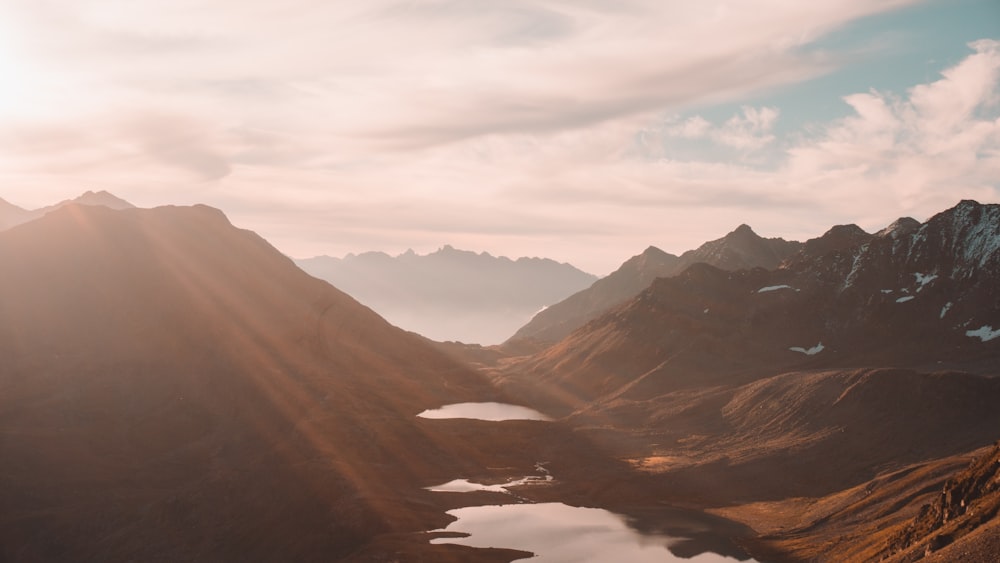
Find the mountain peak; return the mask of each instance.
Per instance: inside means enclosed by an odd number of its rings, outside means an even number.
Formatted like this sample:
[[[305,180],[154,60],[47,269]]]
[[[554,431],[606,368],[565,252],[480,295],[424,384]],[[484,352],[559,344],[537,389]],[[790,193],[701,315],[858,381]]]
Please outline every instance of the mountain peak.
[[[876,236],[881,238],[888,236],[895,238],[909,234],[920,228],[921,223],[912,217],[901,217],[877,233]]]
[[[748,224],[740,224],[737,228],[721,238],[706,242],[696,249],[688,251],[681,255],[684,267],[697,262],[705,262],[725,270],[735,270],[759,267],[770,269],[777,267],[783,260],[799,249],[800,243],[784,240],[779,238],[767,239],[760,237]]]
[[[631,258],[621,265],[618,271],[643,272],[655,272],[654,278],[657,275],[665,275],[675,267],[679,258],[656,247],[651,245],[641,253]]]
[[[644,250],[639,256],[655,257],[674,256],[662,250],[655,246],[651,245]]]
[[[102,206],[108,207],[114,209],[123,209],[134,208],[135,206],[129,202],[118,197],[104,190],[96,191],[98,192],[88,190],[76,198],[66,203],[75,203],[83,205]]]
[[[788,261],[800,262],[807,261],[832,252],[841,251],[858,246],[874,237],[855,224],[845,224],[834,226],[819,237],[806,241],[801,251],[795,256],[791,257]]]

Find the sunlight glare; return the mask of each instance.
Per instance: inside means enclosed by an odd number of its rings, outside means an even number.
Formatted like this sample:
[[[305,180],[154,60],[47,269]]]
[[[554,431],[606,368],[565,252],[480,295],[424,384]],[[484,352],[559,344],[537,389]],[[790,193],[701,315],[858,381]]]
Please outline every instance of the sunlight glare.
[[[32,111],[32,97],[31,93],[34,76],[33,69],[18,53],[14,39],[14,33],[0,20],[0,117],[13,117],[22,116]]]

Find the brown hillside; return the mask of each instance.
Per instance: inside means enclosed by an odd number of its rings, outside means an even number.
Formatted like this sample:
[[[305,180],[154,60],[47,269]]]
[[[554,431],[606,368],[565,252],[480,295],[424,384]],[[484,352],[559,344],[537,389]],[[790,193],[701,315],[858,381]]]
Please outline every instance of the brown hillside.
[[[330,285],[308,276],[255,234],[234,228],[219,211],[206,207],[115,210],[71,205],[0,234],[0,358],[0,460],[0,559],[15,561],[333,560],[354,550],[380,532],[425,529],[438,512],[400,491],[419,491],[429,477],[476,465],[475,455],[434,436],[414,414],[445,403],[496,396],[485,382],[414,336],[399,330]]]

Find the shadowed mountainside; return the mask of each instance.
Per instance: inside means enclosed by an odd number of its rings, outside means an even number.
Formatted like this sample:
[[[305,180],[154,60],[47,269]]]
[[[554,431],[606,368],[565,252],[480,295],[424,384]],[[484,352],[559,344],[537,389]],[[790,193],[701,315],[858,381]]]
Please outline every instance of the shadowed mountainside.
[[[510,363],[501,380],[515,387],[522,384],[537,402],[548,386],[553,392],[549,400],[571,410],[617,394],[634,399],[647,399],[672,390],[723,382],[748,381],[760,376],[800,369],[876,366],[968,365],[997,358],[1000,342],[993,325],[1000,325],[1000,234],[1000,206],[965,201],[908,233],[892,230],[859,238],[854,246],[829,245],[835,249],[815,257],[807,252],[842,234],[839,227],[805,246],[803,252],[776,270],[755,269],[727,272],[702,263],[693,265],[678,276],[658,279],[635,299],[593,321],[545,351]]]
[[[350,255],[342,259],[325,256],[300,260],[296,263],[307,272],[344,290],[397,325],[435,340],[498,344],[540,309],[593,283],[596,278],[569,265],[541,258],[520,258],[516,260],[460,250],[447,246],[431,254],[419,255],[411,251],[394,257],[378,252]]]
[[[697,263],[675,277],[660,278],[632,300],[587,323],[559,343],[531,355],[497,361],[487,370],[499,386],[523,401],[562,415],[579,431],[649,477],[642,485],[616,487],[613,495],[597,495],[602,503],[637,501],[643,494],[686,495],[683,499],[749,525],[762,534],[751,551],[777,561],[868,561],[885,549],[891,532],[906,524],[968,453],[1000,438],[1000,333],[1000,213],[1000,206],[964,201],[922,223],[904,218],[872,236],[853,225],[839,226],[806,244],[778,268],[729,271]],[[990,515],[971,546],[998,545],[996,520]]]
[[[724,270],[735,270],[761,267],[769,269],[777,267],[783,260],[799,250],[801,243],[775,238],[765,239],[754,233],[750,227],[744,224],[720,239],[707,242],[696,249],[688,251],[678,257],[651,246],[642,253],[626,261],[619,269],[582,290],[540,312],[514,334],[509,340],[535,340],[544,343],[552,343],[560,340],[589,321],[633,298],[645,289],[657,278],[677,275],[693,264],[706,263]]]

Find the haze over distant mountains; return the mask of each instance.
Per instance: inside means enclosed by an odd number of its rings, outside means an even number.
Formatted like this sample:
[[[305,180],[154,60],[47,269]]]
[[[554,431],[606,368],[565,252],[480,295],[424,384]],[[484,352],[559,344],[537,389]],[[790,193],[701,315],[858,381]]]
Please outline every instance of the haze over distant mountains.
[[[590,285],[598,278],[570,265],[540,258],[519,258],[514,260],[444,246],[436,252],[421,256],[411,251],[394,257],[380,252],[369,252],[340,259],[326,256],[297,260],[297,264],[307,272],[336,286],[370,307],[394,324],[438,341],[458,341],[483,344],[495,344],[501,342],[542,308]]]

